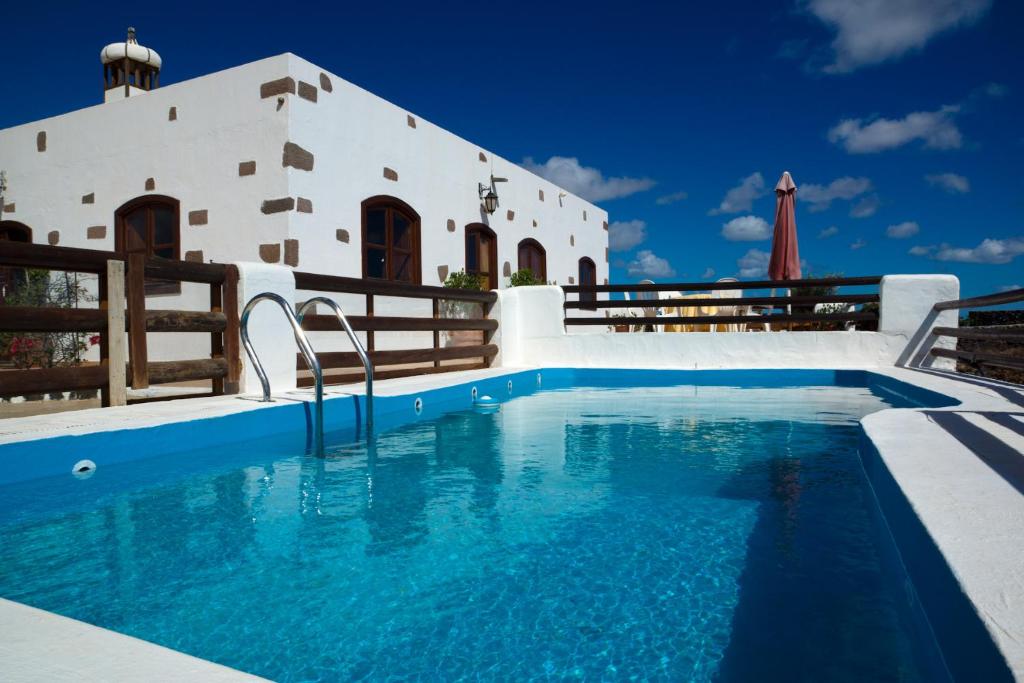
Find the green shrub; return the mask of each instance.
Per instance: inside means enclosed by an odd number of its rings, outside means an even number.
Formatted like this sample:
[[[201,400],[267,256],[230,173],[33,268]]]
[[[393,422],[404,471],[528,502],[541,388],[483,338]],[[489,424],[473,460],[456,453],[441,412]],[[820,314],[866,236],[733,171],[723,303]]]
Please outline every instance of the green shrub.
[[[540,279],[536,278],[529,268],[525,268],[517,271],[511,275],[509,284],[511,287],[530,286],[545,284]]]

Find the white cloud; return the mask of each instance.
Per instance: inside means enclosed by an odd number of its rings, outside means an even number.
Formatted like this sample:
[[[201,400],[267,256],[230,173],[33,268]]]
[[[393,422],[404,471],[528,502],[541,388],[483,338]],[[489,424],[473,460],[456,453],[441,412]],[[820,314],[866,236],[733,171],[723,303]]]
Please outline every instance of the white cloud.
[[[771,228],[764,219],[751,215],[733,219],[723,225],[721,235],[729,241],[756,241],[769,239],[771,235]]]
[[[907,221],[897,224],[889,225],[886,230],[887,237],[894,239],[906,239],[920,233],[920,228],[918,224],[912,221]]]
[[[761,173],[755,172],[740,181],[739,185],[727,191],[725,196],[718,207],[709,211],[710,215],[737,213],[752,210],[753,201],[767,194],[765,182]]]
[[[938,174],[925,175],[925,179],[930,185],[939,187],[950,194],[957,194],[968,193],[970,190],[970,184],[968,179],[964,176],[953,173],[942,173]]]
[[[839,233],[839,228],[833,225],[826,228],[820,231],[818,235],[818,239],[823,239],[828,238],[834,236]]]
[[[712,278],[715,274],[715,268],[707,267],[702,275],[701,274],[701,279],[708,279]]]
[[[569,157],[552,156],[546,163],[539,164],[529,157],[525,158],[521,165],[526,169],[573,193],[586,200],[594,202],[619,198],[647,190],[655,185],[655,181],[648,178],[616,177],[605,178],[601,171],[595,168],[582,166],[577,158]]]
[[[651,250],[642,250],[637,252],[635,258],[627,266],[627,272],[631,277],[663,278],[675,276],[675,270],[672,268],[667,260],[657,256]]]
[[[851,200],[863,194],[873,188],[870,179],[863,177],[852,177],[846,176],[834,180],[826,186],[814,184],[806,184],[799,187],[798,196],[801,200],[808,203],[810,211],[816,212],[828,209],[834,200]]]
[[[850,250],[858,250],[866,246],[866,241],[859,237],[857,240],[850,244]]]
[[[977,22],[990,8],[992,0],[829,0],[804,0],[807,10],[837,33],[831,45],[834,58],[823,70],[829,73],[847,73],[863,66],[871,65],[898,58],[913,50],[920,50],[934,37],[940,33]]]
[[[669,205],[684,200],[688,198],[688,193],[684,191],[678,191],[656,198],[656,205]]]
[[[1024,237],[997,239],[986,238],[977,246],[973,248],[963,248],[953,247],[947,244],[941,244],[932,257],[937,260],[969,263],[1002,264],[1008,263],[1018,256],[1024,253]]]
[[[1024,253],[1024,237],[1000,239],[986,238],[975,248],[954,247],[946,243],[938,245],[914,246],[909,251],[910,255],[921,256],[927,256],[935,260],[953,262],[992,264],[1003,264],[1008,263]]]
[[[767,272],[770,259],[770,253],[756,248],[752,248],[736,261],[739,269],[738,274],[740,278],[763,278],[767,276]]]
[[[643,220],[631,220],[629,221],[616,221],[609,224],[609,249],[612,251],[625,251],[631,249],[645,241],[647,237],[646,224]]]
[[[953,119],[960,109],[959,105],[946,105],[933,112],[913,112],[900,119],[877,118],[866,122],[861,118],[844,119],[828,131],[828,141],[840,145],[851,154],[875,153],[900,147],[916,140],[921,140],[926,148],[939,149],[956,149],[962,146],[962,136]]]
[[[850,216],[856,218],[865,218],[874,215],[880,207],[880,200],[878,196],[873,194],[863,198],[851,207]]]

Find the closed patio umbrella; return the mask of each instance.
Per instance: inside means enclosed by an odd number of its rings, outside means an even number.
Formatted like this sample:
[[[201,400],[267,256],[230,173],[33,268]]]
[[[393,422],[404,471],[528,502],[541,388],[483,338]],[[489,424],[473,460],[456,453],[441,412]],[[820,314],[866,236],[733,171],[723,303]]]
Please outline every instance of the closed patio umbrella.
[[[779,180],[775,189],[777,201],[772,245],[768,273],[771,280],[787,280],[800,279],[801,273],[795,218],[795,197],[797,188],[789,172],[785,171]]]

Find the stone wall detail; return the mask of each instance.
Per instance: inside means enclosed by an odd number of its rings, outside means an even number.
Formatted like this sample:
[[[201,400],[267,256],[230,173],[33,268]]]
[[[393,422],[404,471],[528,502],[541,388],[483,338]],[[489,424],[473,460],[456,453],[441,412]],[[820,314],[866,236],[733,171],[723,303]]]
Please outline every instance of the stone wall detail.
[[[268,244],[261,244],[259,247],[259,255],[262,260],[267,263],[279,263],[281,255],[281,249],[280,244],[274,243],[270,243]]]
[[[336,229],[336,237],[337,241],[347,244],[350,242],[350,238],[349,231],[345,229]]]
[[[313,213],[313,208],[312,201],[307,198],[298,197],[296,203],[296,211],[303,213]]]
[[[284,264],[294,267],[298,266],[299,260],[299,240],[295,239],[284,239]]]
[[[390,168],[384,166],[383,173],[383,177],[388,180],[393,181],[398,181],[398,176],[397,172]]]
[[[107,229],[105,225],[99,225],[87,227],[86,234],[87,239],[93,240],[94,239],[105,239]]]
[[[294,167],[299,170],[312,171],[314,167],[314,155],[309,151],[294,143],[289,141],[284,144],[282,158],[282,167]]]
[[[58,245],[60,240],[60,231],[54,230],[48,233],[47,239],[49,245],[54,246]]]
[[[295,94],[296,90],[296,84],[293,78],[289,77],[286,77],[263,83],[260,87],[260,97],[262,99],[278,95],[291,94]]]
[[[151,177],[146,179],[144,185],[145,191],[155,191],[155,179]]]
[[[291,197],[283,197],[285,198],[263,200],[261,207],[261,212],[265,214],[273,214],[293,210],[295,207],[295,200]]]
[[[198,226],[207,225],[208,221],[208,210],[203,209],[201,210],[193,210],[188,213],[188,221],[190,226]]]
[[[313,85],[302,81],[298,81],[297,92],[299,97],[307,100],[316,103],[318,99],[318,89]]]
[[[256,172],[256,163],[253,159],[252,161],[248,161],[240,162],[238,166],[238,174],[240,177],[254,175]]]
[[[333,92],[333,86],[331,81],[327,74],[322,71],[319,76],[320,88],[325,92],[329,93]]]
[[[95,200],[95,196],[94,193],[88,193],[90,194],[83,195],[81,199],[81,204],[94,204]]]
[[[37,133],[36,142],[38,152],[45,152],[47,148],[47,135],[45,131],[41,131]]]
[[[204,256],[202,250],[189,250],[191,251],[186,251],[184,260],[188,262],[200,263],[204,263]]]
[[[177,110],[176,106],[170,106],[168,113],[168,121],[177,121]]]

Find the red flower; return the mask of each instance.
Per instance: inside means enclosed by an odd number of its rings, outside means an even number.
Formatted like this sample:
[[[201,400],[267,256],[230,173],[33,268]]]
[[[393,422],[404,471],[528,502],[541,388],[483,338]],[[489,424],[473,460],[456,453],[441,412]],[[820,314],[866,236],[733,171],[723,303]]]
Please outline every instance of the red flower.
[[[94,346],[100,343],[100,339],[101,339],[100,335],[96,334],[98,335],[93,335],[89,337],[89,344],[93,346]]]

